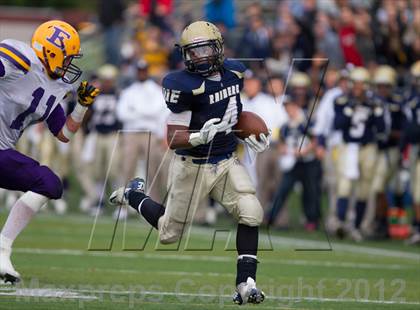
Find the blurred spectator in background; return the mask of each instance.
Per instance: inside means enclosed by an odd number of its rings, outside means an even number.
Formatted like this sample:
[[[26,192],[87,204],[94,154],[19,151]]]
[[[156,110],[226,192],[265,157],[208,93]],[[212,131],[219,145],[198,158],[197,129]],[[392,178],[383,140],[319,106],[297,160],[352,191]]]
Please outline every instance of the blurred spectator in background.
[[[286,31],[279,31],[274,34],[270,47],[270,54],[266,60],[267,67],[272,74],[283,75],[284,77],[288,73],[290,66],[290,60],[292,57],[293,35]]]
[[[119,184],[125,184],[136,175],[138,160],[141,159],[143,164],[143,174],[149,186],[155,177],[162,159],[165,149],[163,141],[166,126],[165,126],[168,113],[164,100],[161,87],[149,77],[149,68],[147,63],[143,60],[139,60],[136,65],[137,71],[137,80],[127,88],[122,90],[117,109],[117,113],[119,120],[123,123],[122,152],[123,159],[122,175],[123,179]],[[166,188],[165,183],[161,184],[155,184],[152,186],[150,196],[156,199],[162,199],[160,191]]]
[[[257,15],[253,15],[248,22],[243,32],[242,37],[237,48],[236,54],[241,57],[248,58],[267,58],[270,54],[270,45],[271,33],[269,29],[265,24],[265,21],[262,16]],[[263,64],[258,62],[251,63],[251,68],[258,68]]]
[[[150,25],[145,27],[137,33],[137,38],[139,45],[139,50],[137,54],[138,57],[145,60],[148,65],[148,73],[153,77],[161,78],[167,70],[169,50],[165,43],[164,38],[162,34],[162,31],[159,27]]]
[[[344,62],[342,50],[338,48],[340,43],[338,35],[335,31],[331,28],[328,16],[324,13],[320,12],[317,17],[314,29],[315,40],[316,44],[316,48],[318,52],[322,53],[322,56],[329,60],[329,66],[335,68],[341,68],[344,66]]]
[[[261,117],[265,122],[269,130],[272,132],[278,131],[281,125],[285,120],[284,110],[279,102],[276,102],[274,97],[262,92],[262,85],[261,81],[258,77],[251,75],[244,81],[244,95],[242,99],[243,107],[243,111],[249,111],[254,113]],[[276,189],[279,175],[278,171],[277,154],[274,143],[270,148],[256,157],[256,161],[252,161],[245,164],[257,187],[257,192],[263,208],[267,208],[271,200]],[[281,89],[276,89],[278,91]]]
[[[121,124],[117,118],[116,114],[118,98],[117,82],[118,74],[118,70],[114,65],[106,64],[99,68],[97,73],[99,85],[101,92],[98,96],[94,106],[92,107],[90,120],[88,125],[90,129],[90,137],[89,141],[90,145],[84,150],[92,153],[88,156],[92,159],[91,163],[92,171],[90,177],[94,178],[91,182],[95,184],[95,197],[90,196],[84,197],[90,201],[84,201],[91,208],[99,201],[105,190],[108,183],[111,187],[117,186],[120,169],[119,152],[114,152],[118,138],[117,133],[121,128]],[[92,197],[95,200],[91,201]]]
[[[305,72],[296,71],[291,74],[289,81],[287,92],[293,96],[294,100],[304,111],[305,115],[309,116],[313,102],[312,93],[310,88],[311,84],[310,77]]]
[[[339,35],[341,48],[343,52],[344,58],[346,63],[350,63],[356,66],[362,66],[363,64],[362,56],[359,51],[356,44],[356,29],[354,24],[355,20],[355,17],[351,8],[347,7],[343,7],[340,12],[342,25],[339,31]]]
[[[204,6],[206,20],[215,24],[222,24],[229,30],[235,27],[236,23],[235,18],[235,6],[233,0],[206,0],[205,7]]]
[[[116,65],[120,65],[120,55],[121,43],[123,31],[123,13],[125,8],[123,0],[98,0],[98,9],[99,21],[101,25],[104,36],[105,62],[111,64]]]
[[[280,161],[283,175],[267,220],[270,226],[274,223],[279,212],[283,207],[287,198],[292,191],[296,182],[300,182],[303,188],[302,199],[302,205],[306,219],[305,229],[309,231],[315,230],[318,225],[320,213],[317,202],[317,182],[319,182],[315,153],[315,141],[312,135],[306,132],[307,121],[303,110],[291,96],[285,96],[283,101],[289,118],[287,123],[280,128],[280,142],[278,149],[281,156]]]
[[[141,13],[141,15],[148,17],[150,23],[153,25],[159,27],[163,31],[171,33],[173,32],[172,26],[168,23],[168,16],[172,13],[173,9],[173,0],[139,0],[139,4]]]

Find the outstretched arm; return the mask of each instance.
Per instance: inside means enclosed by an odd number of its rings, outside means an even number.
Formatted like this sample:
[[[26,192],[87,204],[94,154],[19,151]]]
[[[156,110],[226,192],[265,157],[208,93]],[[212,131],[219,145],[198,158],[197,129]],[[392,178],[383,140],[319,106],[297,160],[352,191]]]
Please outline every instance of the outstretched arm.
[[[67,118],[65,124],[57,134],[57,138],[61,141],[65,143],[69,142],[72,136],[77,132],[81,125],[85,114],[88,108],[88,107],[92,105],[95,98],[99,93],[99,89],[91,85],[86,81],[83,81],[80,85],[78,89],[78,103],[73,111]]]

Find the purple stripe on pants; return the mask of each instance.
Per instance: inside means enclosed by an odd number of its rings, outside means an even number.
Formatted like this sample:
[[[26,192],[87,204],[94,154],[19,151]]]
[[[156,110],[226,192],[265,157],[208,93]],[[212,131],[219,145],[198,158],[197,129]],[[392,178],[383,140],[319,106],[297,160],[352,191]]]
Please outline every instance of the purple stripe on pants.
[[[27,156],[20,153],[13,149],[8,149],[6,150],[0,150],[0,188],[25,192],[30,191],[38,193],[52,199],[57,199],[61,198],[63,191],[63,187],[60,178],[49,168],[45,166],[41,166],[38,162]]]

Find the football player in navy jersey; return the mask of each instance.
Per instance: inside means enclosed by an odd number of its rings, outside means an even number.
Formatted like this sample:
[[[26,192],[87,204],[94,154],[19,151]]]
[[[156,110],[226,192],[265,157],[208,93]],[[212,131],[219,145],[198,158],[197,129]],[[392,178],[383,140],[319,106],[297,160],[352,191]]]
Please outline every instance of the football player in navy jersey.
[[[414,218],[414,233],[408,241],[409,244],[420,244],[420,61],[415,62],[411,67],[412,87],[406,92],[405,109],[407,121],[404,127],[402,143],[403,149],[407,144],[411,144],[410,158],[411,188],[413,200]]]
[[[349,95],[339,96],[334,103],[334,127],[342,132],[344,145],[340,151],[339,166],[339,172],[337,208],[337,214],[340,224],[337,230],[337,235],[340,237],[344,236],[344,232],[348,233],[351,238],[356,241],[360,241],[363,239],[359,229],[365,214],[366,204],[367,199],[371,191],[371,186],[373,178],[377,156],[376,138],[385,139],[385,129],[384,112],[382,106],[374,106],[371,93],[368,89],[368,84],[370,81],[370,74],[365,68],[357,67],[350,71],[350,79],[351,89]],[[355,210],[356,214],[355,223],[347,229],[344,229],[344,221],[345,223],[350,198],[354,184],[357,188],[357,193]]]
[[[238,253],[236,287],[234,302],[238,304],[263,302],[264,293],[256,287],[257,252],[258,246],[258,228],[263,218],[263,210],[255,194],[255,189],[245,169],[239,162],[235,154],[238,140],[233,131],[235,125],[242,110],[242,106],[239,94],[243,85],[243,76],[246,68],[238,61],[223,59],[223,40],[218,28],[209,22],[199,21],[188,25],[182,33],[179,47],[182,53],[186,69],[170,73],[163,79],[163,92],[166,103],[171,113],[167,122],[167,141],[170,148],[175,150],[168,177],[168,199],[165,206],[150,199],[145,193],[145,181],[138,178],[133,179],[128,185],[117,190],[110,196],[111,203],[119,205],[127,203],[136,210],[154,227],[159,231],[160,242],[164,244],[178,242],[192,220],[197,204],[203,199],[209,196],[222,205],[233,215],[238,222],[236,244]],[[268,137],[262,134],[258,138],[253,135],[245,139],[245,143],[256,152],[263,152],[269,145]]]
[[[403,108],[403,96],[396,91],[397,73],[392,67],[385,65],[381,65],[374,71],[373,82],[375,86],[374,103],[375,104],[384,108],[385,121],[388,134],[384,141],[378,140],[378,160],[373,181],[373,192],[375,196],[376,206],[376,218],[375,237],[379,238],[383,238],[388,235],[387,214],[388,204],[386,194],[387,187],[391,190],[394,198],[395,206],[401,209],[403,208],[403,191],[402,187],[399,183],[399,166],[401,154],[399,146],[404,119]]]

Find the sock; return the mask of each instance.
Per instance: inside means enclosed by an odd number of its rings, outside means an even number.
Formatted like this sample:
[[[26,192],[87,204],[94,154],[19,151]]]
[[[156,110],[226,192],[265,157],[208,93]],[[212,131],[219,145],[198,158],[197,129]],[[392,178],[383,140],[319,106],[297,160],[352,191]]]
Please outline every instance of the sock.
[[[403,194],[401,194],[395,193],[394,198],[395,205],[397,208],[404,209],[404,198]]]
[[[366,202],[364,201],[357,201],[355,208],[356,213],[355,226],[357,228],[359,228],[363,220],[363,219],[365,212],[366,206]]]
[[[250,277],[256,281],[256,276],[257,264],[258,262],[255,255],[254,257],[245,255],[242,255],[238,257],[237,264],[237,269],[236,286],[243,282],[247,281],[248,277]]]
[[[242,224],[238,224],[237,232],[236,245],[238,253],[237,270],[236,285],[243,282],[246,282],[247,278],[250,277],[256,281],[257,257],[256,258],[258,247],[258,227],[253,227]]]
[[[160,217],[164,214],[165,208],[160,204],[154,201],[147,196],[143,193],[131,191],[129,194],[128,200],[131,207],[132,207],[144,217],[147,222],[155,228],[158,229],[158,221]]]
[[[5,242],[5,244],[9,243],[10,248],[13,242],[20,233],[28,224],[36,213],[36,211],[27,204],[22,196],[13,206],[5,223],[1,232],[1,236],[11,242]]]
[[[346,217],[347,210],[348,204],[348,198],[338,198],[337,203],[337,215],[340,221],[343,222],[345,221]]]

